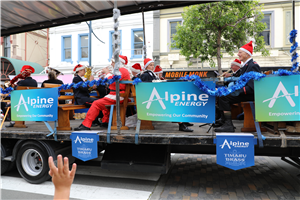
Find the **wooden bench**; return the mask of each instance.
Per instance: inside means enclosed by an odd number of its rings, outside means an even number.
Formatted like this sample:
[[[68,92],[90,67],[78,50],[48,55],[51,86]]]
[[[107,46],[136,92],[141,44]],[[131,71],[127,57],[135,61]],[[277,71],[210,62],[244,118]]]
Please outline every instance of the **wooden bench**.
[[[70,120],[74,119],[74,110],[89,108],[87,106],[83,105],[75,105],[75,99],[74,94],[72,95],[60,95],[58,98],[59,102],[61,100],[71,100],[72,102],[72,104],[59,104],[58,102],[58,123],[57,130],[64,131],[72,130],[72,128],[70,126]],[[46,83],[44,84],[45,88],[52,88],[59,87],[62,85],[60,84],[56,84]],[[63,89],[59,92],[72,93],[73,93],[73,89],[67,89],[65,90]],[[94,98],[95,98],[99,97],[99,93],[98,96],[90,96]]]
[[[242,132],[255,132],[256,130],[256,129],[255,125],[251,108],[249,102],[241,102],[241,105],[243,109],[244,113],[244,120],[243,127],[241,129]],[[263,129],[260,122],[259,125],[261,129],[262,132],[265,132],[266,130],[264,127]]]

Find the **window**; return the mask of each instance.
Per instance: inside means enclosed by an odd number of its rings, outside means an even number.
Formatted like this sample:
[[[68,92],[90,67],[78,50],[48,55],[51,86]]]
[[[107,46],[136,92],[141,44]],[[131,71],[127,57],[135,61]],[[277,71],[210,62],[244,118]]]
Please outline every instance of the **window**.
[[[89,41],[88,34],[79,34],[78,51],[79,52],[78,56],[80,61],[88,61],[88,47]]]
[[[109,49],[109,59],[108,59],[110,62],[113,55],[114,49],[113,41],[114,43],[114,37],[113,35],[114,31],[109,31],[109,46],[110,44]],[[119,30],[119,42],[120,54],[122,54],[122,30]]]
[[[180,19],[176,19],[172,20],[168,20],[169,22],[169,37],[168,41],[169,41],[170,50],[179,50],[179,48],[176,48],[172,47],[172,44],[176,43],[175,42],[173,38],[174,38],[174,34],[175,36],[177,31],[176,29],[177,25],[182,23],[182,20]]]
[[[4,57],[9,57],[7,58],[11,57],[11,49],[10,36],[6,37],[4,37]]]
[[[142,58],[143,50],[142,48],[144,44],[144,38],[143,29],[132,29],[131,34],[131,58]]]
[[[262,18],[262,22],[266,24],[266,28],[262,33],[261,31],[260,35],[264,36],[265,45],[270,46],[270,35],[271,37],[270,32],[271,16],[271,14],[265,14],[263,20]]]
[[[66,61],[68,62],[72,61],[72,40],[71,36],[62,36],[62,61]]]
[[[286,11],[285,14],[285,35],[284,40],[285,38],[285,43],[286,45],[290,45],[289,38],[289,34],[292,29],[292,11]]]

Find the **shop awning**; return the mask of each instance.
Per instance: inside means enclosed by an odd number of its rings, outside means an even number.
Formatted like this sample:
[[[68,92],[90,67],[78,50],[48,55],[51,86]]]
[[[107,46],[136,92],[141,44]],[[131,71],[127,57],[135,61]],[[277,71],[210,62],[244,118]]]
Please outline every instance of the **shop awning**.
[[[6,36],[14,34],[52,27],[74,23],[110,17],[113,15],[112,10],[114,7],[114,1],[101,1],[103,0],[93,1],[84,0],[78,1],[17,1],[1,1],[1,36]],[[196,4],[206,3],[211,1],[157,1],[144,0],[142,1],[117,1],[117,6],[120,10],[122,15],[141,12],[142,10],[147,11],[186,6]]]

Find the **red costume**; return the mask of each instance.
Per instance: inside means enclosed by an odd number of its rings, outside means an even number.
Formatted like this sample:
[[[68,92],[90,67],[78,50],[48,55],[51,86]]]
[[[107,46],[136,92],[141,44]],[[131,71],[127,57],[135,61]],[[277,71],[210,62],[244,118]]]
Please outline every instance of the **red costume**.
[[[109,86],[110,90],[110,93],[103,98],[98,100],[94,101],[88,111],[85,120],[81,124],[89,128],[91,127],[92,123],[99,114],[100,111],[104,112],[103,113],[102,123],[108,123],[109,121],[109,117],[110,111],[104,106],[107,105],[111,105],[116,104],[116,83],[114,83]],[[130,79],[130,75],[127,69],[125,68],[118,68],[121,73],[121,80],[126,79],[124,80],[128,80]],[[120,84],[120,93],[124,93],[125,91],[126,85],[124,84]],[[109,76],[108,74],[108,79],[110,79],[114,76],[111,73]],[[120,103],[122,103],[124,98],[120,97],[120,98]]]

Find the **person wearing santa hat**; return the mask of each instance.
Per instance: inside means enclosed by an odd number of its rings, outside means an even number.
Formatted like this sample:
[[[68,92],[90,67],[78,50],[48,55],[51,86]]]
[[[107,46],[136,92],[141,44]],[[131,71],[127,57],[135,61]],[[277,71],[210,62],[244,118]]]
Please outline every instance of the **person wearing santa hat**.
[[[94,98],[91,98],[90,95],[89,88],[87,87],[79,86],[78,88],[74,88],[73,86],[74,98],[75,96],[75,101],[78,105],[82,105],[91,106],[91,103],[96,100],[98,99]],[[86,66],[79,64],[74,67],[73,72],[75,74],[73,79],[73,83],[76,84],[80,82],[84,82],[84,76],[86,72]],[[94,78],[91,74],[90,79],[91,82]]]
[[[100,111],[104,112],[103,113],[103,116],[101,126],[104,127],[108,127],[109,117],[110,111],[104,106],[107,105],[111,105],[116,104],[116,83],[114,83],[109,86],[110,90],[110,93],[103,98],[100,99],[93,102],[87,114],[85,119],[80,126],[74,129],[76,131],[90,130],[91,124],[92,126],[92,121],[97,117]],[[121,66],[120,66],[119,70],[121,74],[121,78],[120,81],[123,80],[129,80],[130,76],[129,72],[124,66],[125,63],[121,62]],[[113,78],[113,76],[107,68],[103,68],[102,71],[107,75],[105,76],[109,79]],[[120,91],[120,93],[125,93],[126,84],[121,84],[119,85]],[[123,97],[120,97],[120,103],[122,103],[124,99]]]
[[[18,82],[17,85],[17,86],[21,86],[36,87],[38,86],[37,81],[31,77],[31,74],[35,72],[35,70],[32,66],[28,65],[24,65],[21,69],[20,74],[15,77],[10,81],[11,85],[14,85],[14,82],[18,81],[19,78],[24,78],[25,76],[25,79]],[[14,127],[15,122],[13,121],[11,121],[10,124],[5,126],[6,127]],[[10,113],[9,114],[10,116]]]
[[[134,80],[136,78],[140,78],[142,72],[142,68],[140,64],[139,63],[135,63],[130,69],[133,75],[132,80]]]
[[[144,59],[144,65],[143,70],[144,70],[140,77],[143,82],[152,82],[152,80],[159,80],[158,76],[153,72],[154,68],[154,61],[152,60],[153,59],[148,58]]]
[[[158,76],[160,80],[164,80],[166,79],[162,76],[163,72],[163,69],[158,65],[157,65],[154,70],[154,73]]]
[[[219,108],[221,111],[223,117],[221,121],[222,125],[219,127],[214,129],[216,133],[217,132],[233,132],[236,130],[235,129],[232,122],[231,115],[231,105],[237,103],[247,101],[254,101],[254,81],[250,79],[244,87],[240,89],[235,91],[227,96],[223,96],[219,98]],[[241,66],[241,70],[240,75],[242,75],[248,72],[252,71],[257,72],[261,72],[260,66],[252,59],[253,49],[252,41],[250,41],[250,42],[246,44],[239,49],[238,54],[239,60],[243,62]]]
[[[133,76],[131,69],[127,66],[128,62],[127,56],[119,55],[119,60],[121,64],[120,68],[121,67],[126,68],[128,71],[130,75],[130,78],[134,77]],[[114,58],[113,57],[111,60],[112,62],[111,64],[114,68],[115,62]]]
[[[28,73],[28,75],[25,79],[18,82],[17,84],[18,86],[22,86],[37,87],[37,85],[38,85],[36,80],[34,80],[31,76],[31,74],[35,72],[35,70],[32,66],[28,65],[24,65],[21,69],[21,73]]]
[[[235,59],[231,64],[231,68],[233,72],[232,74],[228,73],[225,74],[224,77],[231,77],[231,76],[235,77],[239,77],[241,74],[241,70],[240,70],[242,65],[240,60],[239,59]]]

